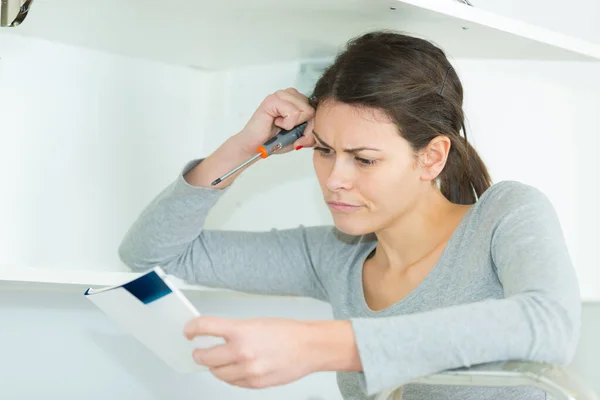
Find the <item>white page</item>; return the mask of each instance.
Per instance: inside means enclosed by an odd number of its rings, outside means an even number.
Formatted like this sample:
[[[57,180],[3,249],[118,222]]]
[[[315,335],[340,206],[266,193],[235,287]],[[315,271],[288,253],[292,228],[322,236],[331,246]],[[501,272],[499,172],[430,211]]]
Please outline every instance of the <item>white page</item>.
[[[98,307],[174,369],[180,372],[189,372],[206,371],[206,367],[201,366],[194,361],[192,354],[195,348],[206,348],[225,342],[222,338],[206,336],[198,337],[191,341],[186,338],[183,333],[185,325],[200,314],[181,292],[166,281],[165,283],[171,291],[167,294],[161,294],[159,298],[145,302],[141,300],[124,287],[118,287],[93,293],[89,293],[85,296]]]

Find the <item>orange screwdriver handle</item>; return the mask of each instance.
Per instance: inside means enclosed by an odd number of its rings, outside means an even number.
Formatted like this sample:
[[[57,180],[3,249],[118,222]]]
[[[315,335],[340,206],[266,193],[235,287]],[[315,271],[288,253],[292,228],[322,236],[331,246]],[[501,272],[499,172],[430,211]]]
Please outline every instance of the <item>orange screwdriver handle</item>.
[[[290,130],[284,130],[280,131],[277,135],[270,139],[261,146],[257,147],[257,153],[259,153],[261,158],[266,158],[272,154],[287,146],[292,144],[301,137],[303,136],[306,127],[309,122],[305,122],[296,126]]]

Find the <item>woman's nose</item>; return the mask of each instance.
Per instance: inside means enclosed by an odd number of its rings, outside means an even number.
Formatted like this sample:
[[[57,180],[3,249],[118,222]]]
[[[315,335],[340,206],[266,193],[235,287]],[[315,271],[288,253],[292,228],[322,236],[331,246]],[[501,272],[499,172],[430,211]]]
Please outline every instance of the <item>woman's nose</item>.
[[[342,189],[346,190],[351,189],[353,185],[354,175],[352,170],[346,163],[344,159],[339,159],[335,161],[335,162],[326,182],[326,186],[328,190],[334,192]]]

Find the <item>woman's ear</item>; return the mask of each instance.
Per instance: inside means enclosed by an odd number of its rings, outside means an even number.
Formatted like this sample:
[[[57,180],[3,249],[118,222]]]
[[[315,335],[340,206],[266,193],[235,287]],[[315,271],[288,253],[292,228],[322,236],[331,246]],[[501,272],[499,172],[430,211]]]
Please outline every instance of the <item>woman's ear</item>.
[[[422,151],[419,157],[419,163],[421,167],[421,179],[427,181],[434,181],[442,171],[446,163],[451,146],[451,140],[446,136],[438,136],[432,139],[423,152]]]

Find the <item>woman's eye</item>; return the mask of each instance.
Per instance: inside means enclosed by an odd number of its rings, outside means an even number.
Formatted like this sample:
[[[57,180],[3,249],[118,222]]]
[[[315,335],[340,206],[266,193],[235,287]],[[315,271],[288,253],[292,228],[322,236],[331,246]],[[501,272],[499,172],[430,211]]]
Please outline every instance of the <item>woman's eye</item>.
[[[355,160],[362,166],[371,166],[375,165],[377,160],[368,159],[360,157],[355,157]],[[333,154],[332,150],[327,148],[315,146],[314,150],[319,152],[321,156],[327,157],[332,155]]]
[[[365,166],[371,166],[375,164],[376,162],[376,160],[367,159],[359,157],[354,158],[361,164]]]
[[[321,155],[326,156],[331,154],[331,150],[326,148],[320,147],[314,147],[314,150],[319,152]]]

